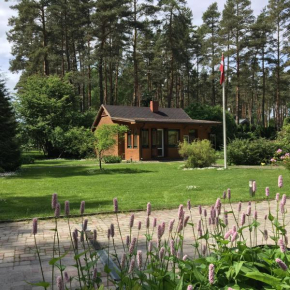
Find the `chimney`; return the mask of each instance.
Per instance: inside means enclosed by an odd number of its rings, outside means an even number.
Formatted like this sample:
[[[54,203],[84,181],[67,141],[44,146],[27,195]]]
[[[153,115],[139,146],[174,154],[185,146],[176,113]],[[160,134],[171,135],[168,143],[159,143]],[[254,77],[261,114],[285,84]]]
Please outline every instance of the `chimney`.
[[[150,101],[150,109],[153,113],[157,113],[158,112],[159,102],[157,101]]]

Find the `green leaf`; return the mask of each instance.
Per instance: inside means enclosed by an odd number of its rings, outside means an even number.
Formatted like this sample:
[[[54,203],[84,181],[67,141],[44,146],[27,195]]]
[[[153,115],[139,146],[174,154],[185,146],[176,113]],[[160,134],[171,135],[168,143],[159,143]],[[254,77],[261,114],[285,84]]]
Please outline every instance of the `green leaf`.
[[[270,275],[265,273],[258,272],[254,271],[256,272],[248,272],[245,276],[252,279],[263,282],[270,285],[274,287],[276,287],[281,283],[281,279],[276,278]],[[279,289],[281,288],[276,288]]]
[[[236,274],[235,277],[237,277],[242,267],[245,262],[246,261],[241,261],[239,262],[234,264],[235,274]]]
[[[49,265],[55,265],[56,262],[65,257],[68,253],[67,251],[66,254],[65,252],[62,256],[55,258],[53,258],[49,261]]]
[[[107,264],[105,264],[104,268],[104,272],[108,274],[112,271],[111,270]]]
[[[269,212],[268,218],[271,222],[272,221],[274,220],[274,216]]]
[[[83,255],[84,255],[90,250],[87,250],[79,254],[74,256],[74,259],[77,260]]]
[[[26,283],[31,285],[34,286],[39,286],[44,288],[48,288],[50,285],[50,283],[46,282],[31,283],[26,281]]]
[[[177,285],[176,290],[182,290],[183,288],[183,276],[182,276],[178,284]]]

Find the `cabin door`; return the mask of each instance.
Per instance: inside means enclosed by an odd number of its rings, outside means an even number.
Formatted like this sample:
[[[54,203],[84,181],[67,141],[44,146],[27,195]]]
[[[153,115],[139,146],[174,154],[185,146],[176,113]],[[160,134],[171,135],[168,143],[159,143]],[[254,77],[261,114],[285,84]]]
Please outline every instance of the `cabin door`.
[[[162,129],[157,129],[157,153],[158,157],[164,157],[164,130]]]

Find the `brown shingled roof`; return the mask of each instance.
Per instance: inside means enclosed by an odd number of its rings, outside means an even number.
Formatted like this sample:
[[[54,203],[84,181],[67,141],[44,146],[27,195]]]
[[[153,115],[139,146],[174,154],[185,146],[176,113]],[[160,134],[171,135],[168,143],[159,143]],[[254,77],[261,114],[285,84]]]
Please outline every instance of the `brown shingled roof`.
[[[157,113],[152,112],[149,107],[120,106],[112,105],[102,105],[99,111],[93,124],[93,127],[96,127],[98,123],[101,116],[102,108],[108,113],[112,120],[119,121],[141,123],[139,122],[154,123],[164,123],[199,124],[208,124],[215,125],[220,124],[220,122],[204,120],[197,120],[191,119],[188,115],[183,109],[179,108],[159,108]]]

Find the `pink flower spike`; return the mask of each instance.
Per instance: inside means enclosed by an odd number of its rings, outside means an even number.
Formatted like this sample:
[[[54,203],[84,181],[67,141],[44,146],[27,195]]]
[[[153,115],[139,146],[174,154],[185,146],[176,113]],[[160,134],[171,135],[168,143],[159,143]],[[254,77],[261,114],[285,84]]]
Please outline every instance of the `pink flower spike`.
[[[153,220],[153,227],[154,229],[157,225],[157,220],[156,216]]]
[[[287,265],[280,259],[278,258],[276,258],[275,262],[276,260],[276,262],[282,270],[287,271],[288,269]]]
[[[193,286],[192,285],[188,285],[187,290],[193,290]]]
[[[210,284],[214,284],[214,266],[215,265],[211,264],[209,266],[209,282]]]
[[[188,255],[184,255],[183,257],[183,261],[186,261],[188,259]]]
[[[231,239],[231,242],[234,242],[238,237],[238,233],[236,232],[234,232]]]
[[[87,230],[88,220],[89,219],[85,219],[83,225],[83,231],[86,231]]]
[[[137,252],[137,264],[140,270],[141,270],[142,266],[142,252],[143,251],[139,250]]]
[[[279,202],[280,194],[278,193],[276,193],[276,199],[275,197],[276,202]]]
[[[202,208],[201,205],[198,206],[199,213],[201,216],[202,212]]]
[[[281,252],[284,253],[287,251],[285,244],[283,240],[284,239],[279,239],[278,243],[280,247]]]
[[[173,257],[174,255],[175,257],[176,253],[174,245],[174,240],[171,240],[170,243],[170,252]]]
[[[69,201],[65,201],[65,215],[68,216],[70,215],[70,206]]]
[[[245,223],[246,215],[244,212],[241,217],[241,225],[243,226]]]
[[[171,233],[173,229],[173,224],[174,226],[175,219],[174,219],[170,221],[169,224],[168,229],[169,233]]]
[[[256,186],[256,181],[253,181],[252,187],[252,191],[255,193],[257,189]]]
[[[265,189],[265,193],[266,197],[269,197],[269,187],[266,187]]]
[[[82,201],[80,207],[80,214],[83,215],[84,214],[85,206],[85,201]]]
[[[285,207],[286,203],[287,198],[286,194],[283,194],[281,201],[281,204],[282,202]]]
[[[57,203],[55,207],[55,218],[59,218],[60,216],[60,203]]]
[[[146,228],[149,229],[150,225],[150,219],[148,215],[146,218]]]
[[[242,203],[240,202],[239,201],[238,208],[238,212],[241,212],[242,207]]]
[[[52,209],[55,209],[56,205],[58,201],[57,193],[54,193],[52,196],[52,202],[51,206],[52,204]]]
[[[110,233],[112,238],[114,238],[115,231],[114,228],[114,224],[112,223],[110,227]]]
[[[132,228],[134,224],[134,214],[132,214],[130,218],[130,220],[129,224],[130,228]]]
[[[129,254],[132,255],[134,251],[137,239],[136,240],[135,236],[131,242],[129,250]]]
[[[227,196],[230,201],[231,198],[231,190],[229,187],[227,190]]]
[[[279,175],[278,180],[278,187],[281,188],[283,187],[283,179],[282,175]]]
[[[58,290],[64,290],[64,284],[61,276],[58,276],[56,282]]]
[[[118,211],[118,203],[117,198],[114,198],[113,200],[114,212],[117,213]]]
[[[187,206],[188,210],[191,210],[191,203],[189,199],[187,202]]]
[[[135,259],[132,259],[130,263],[130,264],[128,272],[129,274],[133,272],[135,265]]]
[[[138,223],[138,230],[142,229],[141,228],[141,226],[142,224],[140,220]]]
[[[151,204],[149,201],[147,204],[147,216],[150,216],[151,214]]]

